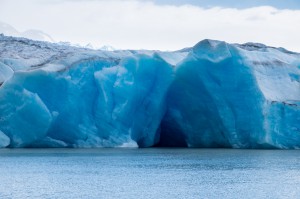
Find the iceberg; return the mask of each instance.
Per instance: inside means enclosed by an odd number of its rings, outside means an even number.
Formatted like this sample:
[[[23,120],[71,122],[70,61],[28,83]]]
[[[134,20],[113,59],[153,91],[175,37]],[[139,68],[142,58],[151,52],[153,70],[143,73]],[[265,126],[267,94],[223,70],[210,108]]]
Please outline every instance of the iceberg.
[[[234,44],[212,40],[203,40],[193,47],[171,52],[140,50],[121,50],[107,51],[76,47],[68,45],[51,43],[0,35],[0,107],[0,147],[149,147],[153,146],[174,147],[218,147],[241,148],[274,148],[291,149],[300,148],[300,54],[280,48],[269,47],[258,43]]]

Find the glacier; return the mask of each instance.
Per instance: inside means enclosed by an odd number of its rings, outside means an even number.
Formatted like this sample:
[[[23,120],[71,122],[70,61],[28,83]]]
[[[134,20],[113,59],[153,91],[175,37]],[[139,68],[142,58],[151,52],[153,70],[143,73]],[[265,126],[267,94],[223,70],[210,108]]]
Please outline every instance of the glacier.
[[[300,54],[281,48],[275,48],[256,43],[230,44],[222,41],[208,40],[199,41],[195,46],[176,51],[126,50],[103,51],[71,46],[60,43],[50,43],[0,35],[0,147],[124,147],[150,147],[154,146],[171,147],[194,147],[263,148],[300,149]]]

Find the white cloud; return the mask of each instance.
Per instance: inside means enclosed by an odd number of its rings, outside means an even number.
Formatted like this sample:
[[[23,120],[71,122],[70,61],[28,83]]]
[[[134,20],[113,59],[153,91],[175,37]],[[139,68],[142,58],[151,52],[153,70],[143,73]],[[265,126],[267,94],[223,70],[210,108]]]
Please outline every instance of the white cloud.
[[[96,1],[71,1],[30,0],[26,1],[10,0],[0,0],[0,20],[12,25],[21,31],[28,29],[39,29],[50,34],[55,40],[70,41],[74,43],[101,45],[108,44],[117,48],[174,50],[193,45],[203,39],[208,38],[222,40],[233,43],[241,43],[250,41],[255,42],[259,42],[274,46],[281,46],[291,50],[300,52],[300,41],[299,37],[300,27],[300,10],[279,10],[268,6],[251,8],[242,10],[216,7],[207,9],[189,5],[179,6],[158,5],[145,1],[124,0]]]

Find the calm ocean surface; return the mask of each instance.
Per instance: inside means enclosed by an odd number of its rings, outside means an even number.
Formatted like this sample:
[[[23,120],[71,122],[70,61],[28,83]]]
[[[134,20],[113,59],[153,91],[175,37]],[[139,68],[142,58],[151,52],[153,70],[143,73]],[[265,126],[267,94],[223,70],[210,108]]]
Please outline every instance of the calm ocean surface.
[[[241,150],[219,149],[167,149],[155,148],[151,149],[13,149],[0,149],[0,199],[13,198],[61,198],[82,199],[102,198],[106,199],[117,198],[205,198],[300,198],[300,150]]]

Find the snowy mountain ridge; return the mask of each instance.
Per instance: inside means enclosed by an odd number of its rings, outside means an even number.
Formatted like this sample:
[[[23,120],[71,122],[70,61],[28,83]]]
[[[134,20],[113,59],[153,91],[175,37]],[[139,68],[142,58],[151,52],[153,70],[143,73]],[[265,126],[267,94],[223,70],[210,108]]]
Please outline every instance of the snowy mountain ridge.
[[[47,34],[42,31],[33,29],[27,30],[23,32],[20,32],[10,25],[2,22],[0,20],[0,33],[5,34],[3,35],[18,37],[22,37],[35,40],[41,41],[54,42],[54,40],[51,36]]]

